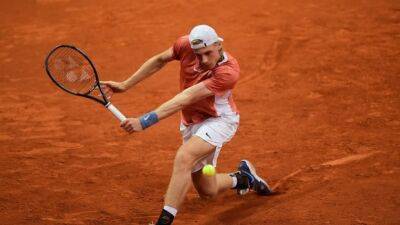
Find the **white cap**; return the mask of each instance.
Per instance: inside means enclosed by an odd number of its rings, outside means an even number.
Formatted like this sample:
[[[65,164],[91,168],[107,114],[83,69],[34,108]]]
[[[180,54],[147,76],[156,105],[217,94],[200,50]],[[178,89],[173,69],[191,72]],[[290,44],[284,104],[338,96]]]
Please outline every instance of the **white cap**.
[[[215,30],[211,27],[207,25],[199,25],[194,27],[191,31],[189,35],[189,39],[190,43],[192,49],[197,49],[209,46],[215,43],[216,42],[222,42],[223,40],[222,38],[218,37],[218,36]]]

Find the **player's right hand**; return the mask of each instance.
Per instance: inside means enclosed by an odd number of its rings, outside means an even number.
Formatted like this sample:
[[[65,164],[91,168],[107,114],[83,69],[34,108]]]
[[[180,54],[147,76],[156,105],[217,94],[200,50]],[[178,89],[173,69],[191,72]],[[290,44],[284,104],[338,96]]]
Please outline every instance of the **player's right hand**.
[[[126,131],[129,133],[137,132],[142,131],[143,131],[142,125],[141,124],[139,118],[127,118],[127,119],[122,122],[121,122],[120,126]]]
[[[126,91],[127,89],[127,88],[124,82],[107,81],[100,81],[100,85],[108,87],[104,89],[108,89],[114,93],[121,93]]]

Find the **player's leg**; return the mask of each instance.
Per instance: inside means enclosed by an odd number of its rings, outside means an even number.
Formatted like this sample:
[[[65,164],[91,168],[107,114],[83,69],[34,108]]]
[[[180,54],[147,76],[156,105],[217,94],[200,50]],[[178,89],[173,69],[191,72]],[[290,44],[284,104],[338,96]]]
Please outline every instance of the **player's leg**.
[[[175,157],[173,170],[172,174],[165,198],[165,205],[163,210],[157,223],[158,225],[171,224],[178,210],[184,199],[190,185],[191,179],[191,173],[192,169],[196,162],[200,160],[214,151],[215,147],[197,136],[193,136],[179,148]]]
[[[173,173],[171,179],[165,198],[165,203],[174,207],[179,208],[185,196],[183,193],[189,187],[191,180],[191,172],[194,164],[205,156],[208,155],[214,151],[215,147],[207,142],[196,136],[193,136],[184,144],[180,147],[177,153],[175,158],[174,163]]]
[[[202,168],[208,164],[212,165],[216,167],[219,154],[221,150],[221,147],[215,146],[215,151],[201,160],[197,162],[192,171],[192,182],[198,193],[201,198],[211,198],[215,196],[219,193],[225,190],[236,187],[237,180],[236,177],[233,177],[232,174],[218,173],[214,176],[207,176],[202,173]],[[208,135],[215,137],[217,135],[210,130],[206,132],[211,134]],[[201,136],[200,131],[196,134]]]
[[[249,174],[241,170],[242,166],[238,168],[238,171],[229,174],[223,173],[218,173],[214,176],[208,176],[203,174],[201,169],[206,165],[210,164],[216,167],[219,154],[221,147],[216,147],[215,151],[201,160],[197,162],[192,171],[192,181],[200,197],[205,198],[211,198],[215,196],[219,193],[229,189],[236,189],[238,194],[244,194],[248,192],[251,187],[251,184]],[[209,132],[214,136],[216,134]]]
[[[192,178],[193,184],[201,198],[210,198],[214,197],[219,193],[228,189],[234,188],[233,184],[234,185],[233,177],[228,174],[220,173],[219,173],[214,176],[207,176],[203,174],[201,170],[198,171],[193,173],[192,174]]]
[[[205,165],[210,164],[216,167],[219,154],[223,145],[232,139],[238,127],[238,123],[232,122],[227,120],[223,118],[213,118],[206,121],[197,129],[194,132],[195,135],[201,138],[214,146],[215,146],[215,151],[201,160],[197,162],[192,171],[192,179],[194,186],[201,197],[206,198],[214,197],[216,195],[220,192],[237,186],[238,181],[237,177],[233,174],[228,174],[220,173],[215,176],[210,177],[202,174],[201,170]],[[234,119],[239,120],[235,117]]]
[[[219,193],[226,190],[231,189],[235,189],[239,195],[243,195],[247,193],[251,190],[254,190],[257,194],[262,195],[270,195],[274,193],[270,188],[267,182],[258,175],[257,175],[255,167],[247,160],[242,160],[239,165],[237,172],[232,173],[228,174],[224,174],[220,173],[215,176],[210,177],[202,174],[201,170],[192,173],[192,179],[194,186],[199,194],[201,198],[211,198],[215,196]]]

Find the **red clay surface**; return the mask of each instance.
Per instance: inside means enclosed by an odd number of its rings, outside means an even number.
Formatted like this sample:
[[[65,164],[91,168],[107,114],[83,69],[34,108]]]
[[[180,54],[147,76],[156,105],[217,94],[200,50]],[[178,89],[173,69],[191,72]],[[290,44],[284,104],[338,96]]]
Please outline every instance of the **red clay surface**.
[[[199,200],[192,188],[174,224],[238,225],[251,224],[303,225],[308,224],[369,225],[400,224],[400,152],[400,1],[346,1],[342,0],[318,1],[199,1],[195,2],[179,1],[81,1],[21,0],[0,2],[0,77],[0,123],[0,225],[57,224],[82,224],[95,225],[146,224],[158,217],[171,171],[174,154],[181,142],[178,127],[179,116],[175,115],[143,133],[128,135],[121,130],[116,119],[96,103],[66,94],[53,85],[43,70],[43,61],[48,51],[59,43],[72,43],[86,51],[95,62],[102,78],[106,80],[122,80],[131,74],[149,57],[169,47],[176,38],[187,33],[194,24],[209,23],[225,38],[224,47],[239,60],[242,70],[240,82],[235,90],[235,98],[241,113],[241,125],[235,138],[223,148],[219,161],[218,171],[229,172],[235,169],[240,159],[246,158],[254,162],[260,173],[282,193],[271,197],[259,197],[253,194],[241,197],[229,191],[208,202]],[[114,95],[112,102],[128,115],[136,116],[154,108],[178,92],[178,63],[172,63],[161,72],[123,95]]]

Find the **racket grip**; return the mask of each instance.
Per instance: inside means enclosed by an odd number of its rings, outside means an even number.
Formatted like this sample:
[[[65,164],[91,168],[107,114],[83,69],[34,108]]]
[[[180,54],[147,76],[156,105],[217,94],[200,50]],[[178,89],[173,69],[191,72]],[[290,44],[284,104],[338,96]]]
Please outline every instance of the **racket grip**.
[[[106,106],[106,108],[110,111],[111,111],[112,114],[122,122],[125,120],[126,120],[126,118],[113,104],[109,103]]]

